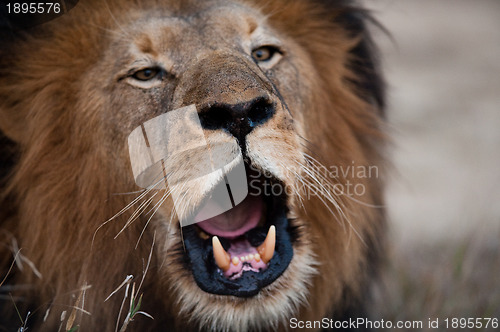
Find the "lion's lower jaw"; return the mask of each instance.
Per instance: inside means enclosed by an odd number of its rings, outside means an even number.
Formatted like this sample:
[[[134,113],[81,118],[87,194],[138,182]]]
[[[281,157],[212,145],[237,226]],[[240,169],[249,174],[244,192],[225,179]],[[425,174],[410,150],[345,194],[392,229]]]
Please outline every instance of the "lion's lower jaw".
[[[164,280],[169,283],[168,290],[172,291],[177,303],[175,316],[179,317],[177,324],[182,325],[188,324],[199,329],[209,331],[264,331],[277,330],[281,326],[287,326],[289,319],[299,314],[303,306],[307,305],[311,281],[318,272],[317,268],[318,264],[310,245],[302,245],[296,248],[293,259],[285,272],[275,281],[270,285],[264,288],[255,296],[248,298],[241,298],[233,296],[225,296],[210,294],[203,291],[196,284],[191,273],[181,273],[182,277],[175,273],[170,275],[176,275],[175,279]]]

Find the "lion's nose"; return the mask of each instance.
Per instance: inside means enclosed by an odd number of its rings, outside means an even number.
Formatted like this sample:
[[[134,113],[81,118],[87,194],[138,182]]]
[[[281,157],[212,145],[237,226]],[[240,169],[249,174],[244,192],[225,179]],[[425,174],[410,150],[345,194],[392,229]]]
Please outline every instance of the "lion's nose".
[[[221,129],[225,130],[232,134],[242,144],[246,136],[256,127],[264,123],[273,116],[275,109],[274,104],[266,97],[257,97],[250,101],[236,104],[215,103],[204,106],[200,111],[199,115],[202,127],[211,130]]]

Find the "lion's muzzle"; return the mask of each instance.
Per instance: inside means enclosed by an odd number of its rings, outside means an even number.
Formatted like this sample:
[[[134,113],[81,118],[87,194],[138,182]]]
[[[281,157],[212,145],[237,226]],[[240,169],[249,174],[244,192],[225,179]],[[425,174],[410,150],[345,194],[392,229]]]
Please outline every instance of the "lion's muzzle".
[[[255,127],[264,123],[274,115],[276,110],[276,103],[273,97],[273,86],[261,71],[255,63],[243,56],[239,57],[216,51],[191,65],[186,73],[182,77],[174,95],[174,106],[179,107],[193,104],[197,105],[202,126],[209,130],[225,130],[236,138],[242,144],[246,135],[250,133]]]

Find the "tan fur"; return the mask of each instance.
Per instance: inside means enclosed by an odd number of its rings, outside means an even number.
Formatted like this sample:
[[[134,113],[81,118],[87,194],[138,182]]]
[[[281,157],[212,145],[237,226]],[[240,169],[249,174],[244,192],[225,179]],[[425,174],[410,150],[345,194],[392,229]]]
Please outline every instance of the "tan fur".
[[[171,200],[167,200],[147,226],[148,215],[143,215],[117,236],[133,212],[132,208],[110,220],[138,195],[116,195],[138,190],[131,173],[125,137],[139,124],[165,111],[165,102],[172,109],[194,103],[226,102],[233,103],[251,99],[254,94],[266,91],[277,104],[274,117],[247,137],[248,156],[258,165],[292,187],[299,187],[301,178],[313,187],[328,183],[309,174],[298,165],[313,166],[306,153],[325,165],[380,165],[378,146],[383,140],[376,108],[359,97],[350,81],[355,80],[355,73],[349,69],[350,51],[360,41],[333,20],[340,12],[324,14],[325,10],[306,1],[239,2],[225,1],[140,1],[81,1],[70,13],[39,28],[43,33],[30,35],[14,44],[2,62],[0,81],[0,130],[16,144],[19,158],[3,190],[3,205],[15,210],[0,222],[3,244],[1,255],[6,272],[12,258],[9,248],[16,238],[23,256],[31,261],[42,274],[40,279],[24,263],[24,270],[13,272],[8,284],[31,286],[15,289],[12,294],[28,300],[16,302],[22,312],[36,311],[38,320],[34,329],[41,331],[57,331],[62,311],[67,311],[67,319],[74,304],[92,315],[76,310],[75,326],[80,324],[82,331],[111,331],[115,328],[124,290],[103,301],[130,274],[139,285],[151,249],[152,259],[140,292],[144,294],[141,309],[155,317],[154,321],[138,315],[127,330],[162,331],[174,326],[186,331],[202,327],[209,330],[284,329],[292,316],[302,319],[318,319],[340,312],[365,295],[370,256],[379,251],[383,228],[383,216],[380,178],[336,178],[330,182],[363,184],[368,190],[358,201],[332,193],[301,200],[296,191],[289,201],[299,235],[294,247],[294,258],[284,274],[253,298],[239,298],[205,293],[195,284],[192,274],[184,265],[179,225],[173,212]],[[154,94],[147,98],[140,89],[116,83],[129,60],[143,53],[164,64],[172,74],[183,74],[173,95]],[[272,80],[284,100],[275,95],[264,74],[235,48],[233,37],[237,33],[245,46],[260,27],[265,27],[265,34],[277,36],[284,46],[289,64],[282,64]],[[201,33],[180,19],[165,19],[166,16],[189,15],[201,9],[209,28]],[[231,141],[230,135],[217,131],[206,131],[208,144]],[[199,196],[186,198],[186,210],[209,190],[209,184],[199,183]],[[197,161],[174,160],[186,166]],[[338,201],[339,208],[328,202],[331,197]],[[40,321],[50,309],[45,322]],[[7,311],[9,302],[2,305]]]

